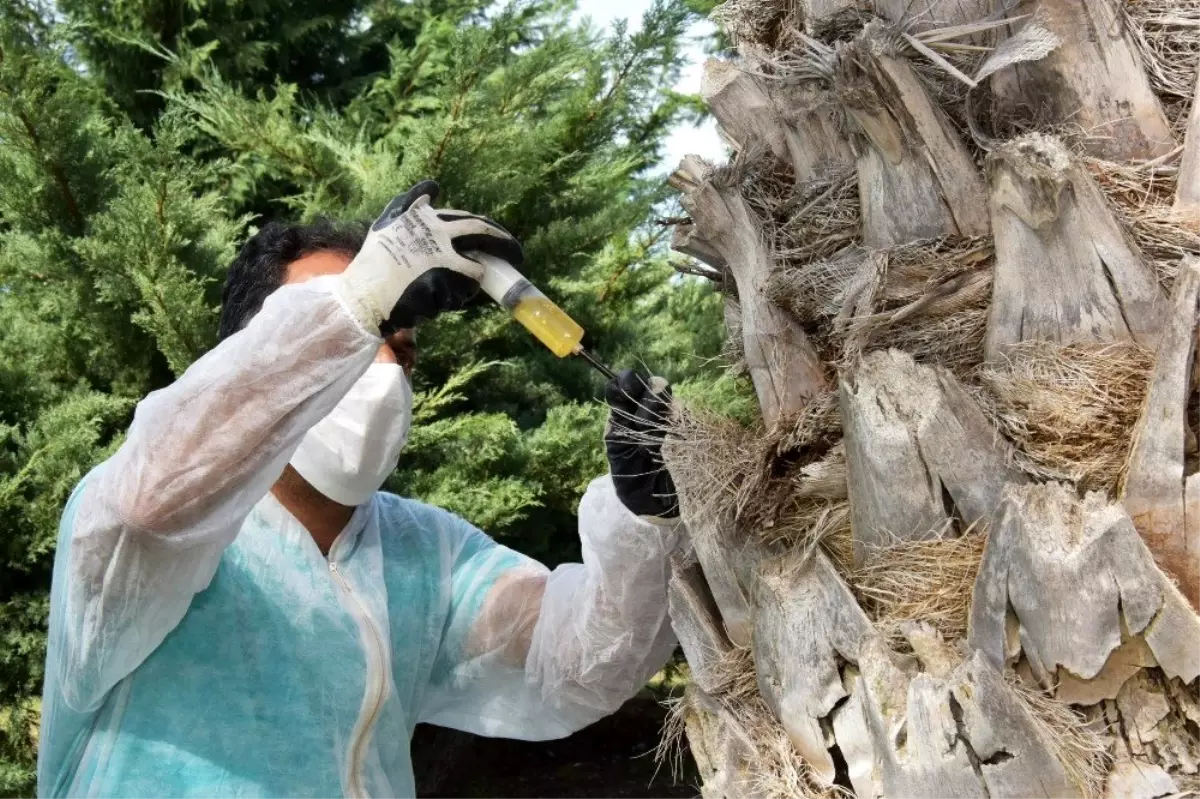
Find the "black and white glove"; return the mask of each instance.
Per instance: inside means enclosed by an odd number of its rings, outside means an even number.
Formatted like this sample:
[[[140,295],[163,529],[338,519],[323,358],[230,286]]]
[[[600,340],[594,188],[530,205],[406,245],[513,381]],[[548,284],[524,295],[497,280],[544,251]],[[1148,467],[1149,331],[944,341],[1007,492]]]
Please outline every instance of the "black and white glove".
[[[432,207],[440,191],[437,183],[426,179],[392,200],[373,224],[361,249],[342,275],[343,293],[357,318],[369,329],[376,328],[385,336],[400,328],[412,327],[443,312],[461,309],[476,293],[485,268],[468,254],[479,251],[518,266],[524,258],[518,241],[491,219],[459,211]]]
[[[624,370],[607,384],[605,391],[610,413],[605,435],[606,450],[616,494],[623,504],[636,515],[658,521],[679,517],[679,508],[674,483],[662,457],[662,446],[668,421],[671,392],[668,383],[660,377],[647,377],[631,370]]]

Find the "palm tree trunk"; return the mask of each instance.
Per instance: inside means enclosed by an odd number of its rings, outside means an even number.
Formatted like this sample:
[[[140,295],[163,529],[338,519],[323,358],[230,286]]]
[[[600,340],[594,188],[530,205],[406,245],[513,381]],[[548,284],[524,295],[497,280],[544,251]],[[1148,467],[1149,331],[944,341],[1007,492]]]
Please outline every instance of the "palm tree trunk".
[[[673,566],[669,609],[691,668],[692,683],[674,712],[701,770],[704,796],[1156,796],[1200,788],[1200,418],[1200,226],[1195,223],[1200,138],[1194,109],[1181,143],[1147,73],[1135,0],[1022,0],[1014,7],[985,0],[730,0],[715,13],[736,45],[737,55],[706,64],[703,94],[735,156],[720,167],[689,156],[671,179],[692,219],[675,233],[674,246],[724,275],[728,324],[763,411],[754,430],[682,408],[666,450],[693,545]],[[1180,24],[1181,49],[1200,49],[1195,28]]]

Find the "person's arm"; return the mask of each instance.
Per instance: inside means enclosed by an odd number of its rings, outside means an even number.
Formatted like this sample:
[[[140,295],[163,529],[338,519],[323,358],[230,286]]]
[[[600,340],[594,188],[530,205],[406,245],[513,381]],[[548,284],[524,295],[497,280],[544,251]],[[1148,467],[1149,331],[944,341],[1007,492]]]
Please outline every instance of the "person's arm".
[[[308,429],[332,410],[371,363],[381,343],[380,325],[387,317],[429,318],[463,300],[461,284],[478,279],[481,267],[456,252],[461,241],[478,250],[500,241],[505,252],[520,246],[507,234],[478,217],[430,208],[437,185],[425,183],[389,204],[345,273],[279,288],[247,326],[192,364],[174,384],[143,399],[120,450],[88,476],[64,515],[57,558],[66,558],[65,584],[55,586],[55,601],[63,603],[53,656],[66,702],[78,711],[94,708],[116,683],[138,666],[181,620],[193,597],[210,583],[224,549],[232,542],[246,516],[279,477]]]
[[[421,715],[423,721],[492,736],[535,740],[563,737],[616,711],[668,660],[677,642],[667,615],[668,560],[679,536],[674,487],[661,462],[660,445],[669,394],[646,391],[648,382],[626,372],[607,392],[614,411],[606,439],[612,474],[592,481],[579,506],[579,527],[583,563],[561,565],[551,573],[545,567],[498,544],[464,523],[450,569],[450,615]]]
[[[193,595],[208,585],[224,548],[231,543],[247,514],[277,480],[306,430],[328,413],[371,363],[382,339],[356,321],[334,291],[332,277],[284,287],[272,294],[248,326],[196,361],[175,383],[146,397],[138,406],[125,440],[117,452],[88,476],[64,518],[59,557],[68,557],[65,609],[60,668],[66,700],[77,710],[89,709],[153,650],[184,615]]]
[[[679,537],[674,525],[656,525],[636,517],[622,505],[608,476],[593,481],[581,502],[579,516],[583,563],[563,564],[551,572],[542,565],[498,544],[464,522],[450,574],[450,611],[440,651],[421,710],[421,721],[489,736],[536,740],[561,738],[608,715],[634,696],[669,658],[676,643],[667,615],[668,556]]]

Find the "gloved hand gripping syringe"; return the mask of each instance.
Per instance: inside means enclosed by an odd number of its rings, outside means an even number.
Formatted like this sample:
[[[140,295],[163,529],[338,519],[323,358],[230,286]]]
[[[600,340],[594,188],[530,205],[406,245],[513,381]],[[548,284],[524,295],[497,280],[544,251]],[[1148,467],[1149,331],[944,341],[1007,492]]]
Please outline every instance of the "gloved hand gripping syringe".
[[[608,379],[615,379],[617,375],[582,346],[584,329],[572,319],[512,266],[499,258],[476,251],[470,256],[486,268],[480,283],[482,290],[503,307],[522,325],[559,358],[578,354]]]
[[[671,393],[667,381],[657,376],[645,378],[628,369],[616,374],[581,345],[584,329],[506,261],[488,254],[473,251],[471,258],[484,266],[480,287],[558,357],[581,356],[608,379],[605,398],[613,409],[605,433],[605,445],[610,462],[620,465],[613,470],[613,484],[628,508],[648,520],[677,517],[679,512],[672,478],[663,465],[661,451],[663,424],[668,415]]]

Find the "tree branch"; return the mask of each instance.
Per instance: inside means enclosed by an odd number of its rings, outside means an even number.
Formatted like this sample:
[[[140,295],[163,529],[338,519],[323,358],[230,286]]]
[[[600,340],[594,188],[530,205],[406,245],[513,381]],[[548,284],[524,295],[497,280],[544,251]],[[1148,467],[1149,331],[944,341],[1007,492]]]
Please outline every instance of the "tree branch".
[[[715,283],[720,287],[724,286],[726,278],[722,272],[703,265],[699,261],[685,262],[680,262],[676,261],[671,264],[673,268],[677,273],[696,276],[705,278]]]
[[[84,219],[72,192],[65,172],[60,165],[51,162],[46,157],[37,131],[26,113],[22,110],[18,109],[16,113],[33,145],[36,153],[45,164],[61,193],[67,208],[68,213],[75,224],[78,233],[83,233]]]

